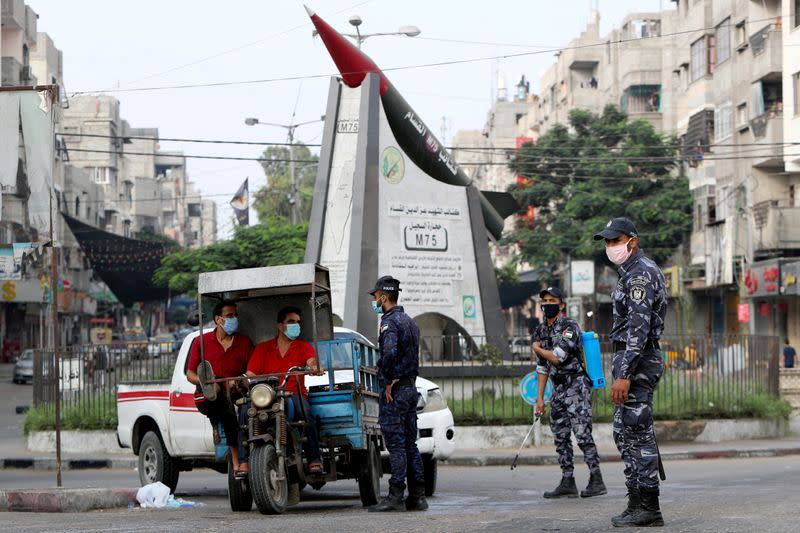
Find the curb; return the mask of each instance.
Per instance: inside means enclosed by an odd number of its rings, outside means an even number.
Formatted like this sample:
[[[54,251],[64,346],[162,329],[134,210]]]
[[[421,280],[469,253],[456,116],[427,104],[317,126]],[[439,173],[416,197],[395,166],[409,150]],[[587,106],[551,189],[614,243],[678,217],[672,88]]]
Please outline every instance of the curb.
[[[48,512],[52,513],[67,512],[84,512],[92,510],[126,507],[132,502],[136,502],[137,489],[33,489],[29,490],[0,490],[0,512]]]
[[[667,452],[661,454],[662,460],[668,461],[749,458],[756,458],[775,457],[791,455],[800,455],[800,447],[795,448],[735,450],[702,451],[686,452]],[[513,460],[513,455],[463,456],[452,457],[446,460],[441,461],[441,465],[456,466],[470,466],[474,467],[487,466],[510,466]],[[558,465],[558,456],[554,453],[550,455],[520,455],[517,464],[532,466]],[[621,462],[621,457],[615,454],[611,455],[600,454],[600,462]],[[576,455],[576,462],[583,456]]]
[[[62,470],[85,470],[108,469],[126,469],[131,470],[137,468],[138,464],[137,458],[131,458],[105,459],[68,459],[62,460]],[[0,459],[0,470],[7,469],[29,469],[37,471],[52,471],[56,470],[56,460],[53,458],[8,458],[4,459]]]

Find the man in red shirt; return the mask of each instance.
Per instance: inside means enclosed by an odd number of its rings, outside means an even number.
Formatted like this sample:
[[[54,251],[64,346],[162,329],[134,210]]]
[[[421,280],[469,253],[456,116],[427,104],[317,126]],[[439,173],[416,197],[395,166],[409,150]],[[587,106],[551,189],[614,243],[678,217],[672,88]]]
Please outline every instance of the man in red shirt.
[[[284,373],[294,366],[308,366],[314,372],[319,372],[314,349],[308,342],[298,338],[301,330],[301,309],[294,307],[285,307],[278,312],[277,319],[278,335],[274,338],[261,343],[253,351],[247,370],[249,376]],[[292,375],[286,381],[285,390],[293,393],[291,399],[293,406],[293,420],[304,419],[306,423],[306,441],[304,448],[308,461],[309,473],[321,473],[323,469],[320,458],[318,429],[307,398],[308,394],[304,384],[304,376]]]
[[[248,361],[253,350],[253,344],[247,336],[236,334],[238,327],[238,318],[236,302],[230,301],[221,301],[213,309],[213,319],[216,326],[212,331],[203,334],[202,338],[205,360],[211,364],[215,377],[222,378],[242,376],[247,368]],[[231,451],[233,466],[237,473],[243,474],[247,471],[246,464],[242,470],[239,463],[240,433],[234,405],[229,395],[234,386],[234,381],[214,384],[217,395],[215,401],[209,401],[203,394],[197,372],[200,361],[200,342],[195,341],[192,346],[187,367],[187,380],[197,386],[194,398],[199,411],[209,418],[214,434],[214,442],[219,443],[218,424],[222,423],[226,438]]]

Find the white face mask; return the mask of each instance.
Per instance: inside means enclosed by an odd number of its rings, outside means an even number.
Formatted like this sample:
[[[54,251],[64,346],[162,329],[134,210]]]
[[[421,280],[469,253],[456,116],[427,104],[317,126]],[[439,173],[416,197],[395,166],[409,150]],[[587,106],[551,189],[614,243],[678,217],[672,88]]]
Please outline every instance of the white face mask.
[[[629,259],[632,254],[632,250],[628,248],[630,242],[630,238],[628,241],[615,245],[606,247],[606,252],[610,261],[616,265],[622,265]]]

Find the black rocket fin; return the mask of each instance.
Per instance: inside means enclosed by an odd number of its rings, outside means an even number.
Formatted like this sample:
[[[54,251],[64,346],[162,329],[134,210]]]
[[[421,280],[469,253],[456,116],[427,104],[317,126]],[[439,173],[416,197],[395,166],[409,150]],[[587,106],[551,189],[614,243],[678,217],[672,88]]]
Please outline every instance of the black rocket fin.
[[[501,217],[504,219],[518,212],[520,208],[519,204],[511,193],[494,191],[480,191]]]

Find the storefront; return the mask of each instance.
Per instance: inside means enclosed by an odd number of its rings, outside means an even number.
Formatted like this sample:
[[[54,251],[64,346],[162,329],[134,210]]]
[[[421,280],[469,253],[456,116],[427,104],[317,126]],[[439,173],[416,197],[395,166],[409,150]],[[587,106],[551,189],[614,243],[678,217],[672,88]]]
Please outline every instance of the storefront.
[[[794,346],[800,345],[800,261],[796,261],[789,263],[784,263],[781,268],[781,277],[780,290],[782,298],[786,305],[785,326],[785,334],[782,339],[783,342],[787,337]]]
[[[789,303],[782,284],[782,268],[790,264],[786,259],[772,259],[754,263],[744,271],[743,276],[745,297],[749,303],[750,333],[761,335],[775,335],[785,339],[788,334],[788,323]]]

